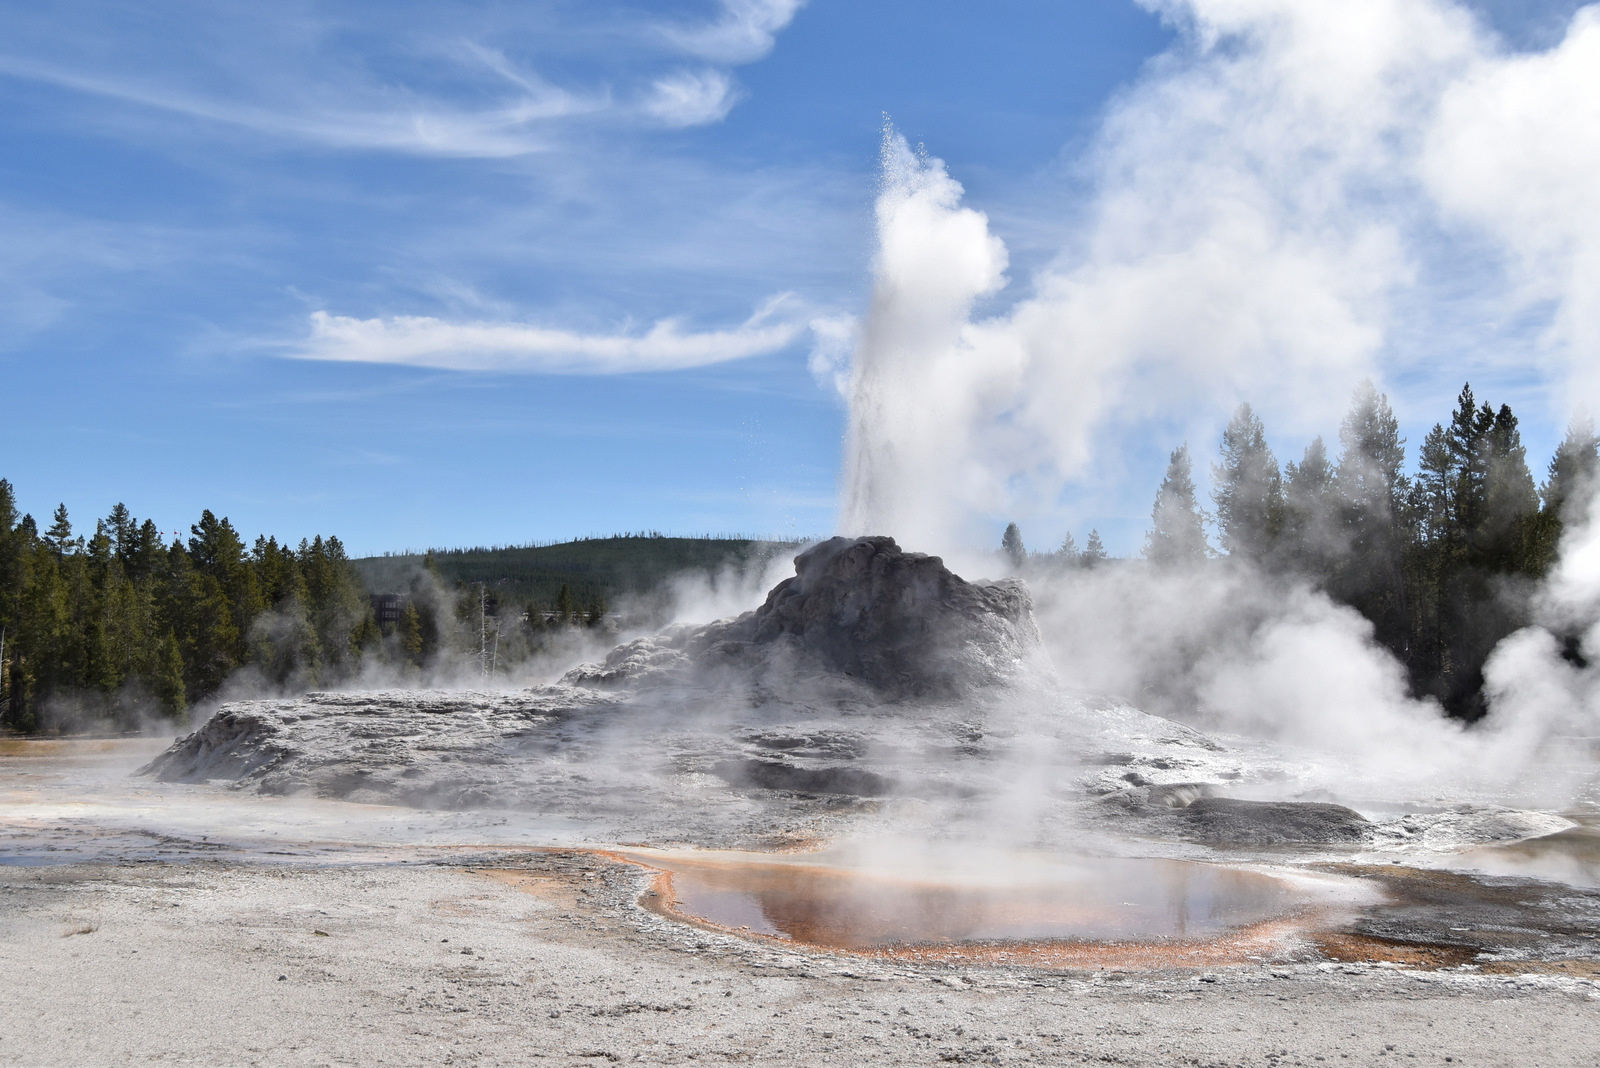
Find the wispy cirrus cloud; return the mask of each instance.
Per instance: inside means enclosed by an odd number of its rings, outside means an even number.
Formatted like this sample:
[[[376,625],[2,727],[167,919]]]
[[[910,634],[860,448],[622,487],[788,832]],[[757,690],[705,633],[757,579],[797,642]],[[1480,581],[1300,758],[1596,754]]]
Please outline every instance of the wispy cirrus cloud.
[[[489,158],[521,155],[548,148],[548,135],[541,127],[554,120],[603,112],[612,105],[605,93],[584,94],[528,83],[523,94],[488,107],[469,108],[421,98],[399,101],[388,107],[321,108],[288,101],[272,102],[193,93],[183,89],[142,83],[135,78],[104,74],[89,74],[21,57],[0,55],[0,74],[187,117],[244,128],[259,133],[350,149],[384,150],[431,155]]]
[[[794,297],[784,294],[768,300],[747,321],[727,329],[703,331],[686,330],[679,319],[661,319],[643,332],[587,333],[514,321],[453,321],[417,315],[362,319],[319,312],[312,313],[310,334],[288,354],[300,359],[401,365],[451,370],[562,374],[615,374],[688,369],[778,352],[796,341],[808,328]]]
[[[23,11],[0,20],[0,76],[182,119],[221,124],[273,138],[335,148],[441,156],[507,158],[572,145],[565,133],[575,122],[624,129],[642,124],[683,127],[720,122],[742,98],[728,68],[765,57],[800,5],[798,0],[725,0],[721,15],[703,24],[676,24],[663,33],[656,19],[631,14],[534,5],[486,18],[421,6],[366,20],[312,3],[295,7],[275,17],[177,0],[166,20],[130,18],[127,11],[98,0],[62,0],[68,9],[52,17]],[[703,62],[692,69],[675,69],[687,55]],[[58,32],[62,20],[75,25],[69,37]],[[560,71],[554,81],[536,67]]]
[[[728,74],[715,68],[698,71],[680,71],[657,80],[652,87],[652,92],[643,106],[645,111],[670,126],[681,127],[703,125],[723,120],[738,100],[738,95]]]
[[[724,0],[721,18],[709,24],[691,27],[666,26],[662,31],[674,44],[693,54],[711,61],[734,65],[752,62],[766,56],[774,47],[776,35],[788,26],[806,0]]]

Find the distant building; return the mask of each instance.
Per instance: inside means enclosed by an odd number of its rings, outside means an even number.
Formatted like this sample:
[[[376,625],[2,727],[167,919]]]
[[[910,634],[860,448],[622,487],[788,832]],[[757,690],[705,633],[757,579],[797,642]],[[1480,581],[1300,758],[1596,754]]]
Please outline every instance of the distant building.
[[[403,594],[374,594],[369,597],[375,621],[380,628],[398,625],[409,599]]]

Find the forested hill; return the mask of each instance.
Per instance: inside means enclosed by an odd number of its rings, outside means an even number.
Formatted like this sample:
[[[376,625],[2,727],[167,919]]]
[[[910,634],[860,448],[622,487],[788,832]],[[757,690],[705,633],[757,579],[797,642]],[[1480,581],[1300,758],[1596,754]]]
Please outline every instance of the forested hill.
[[[710,537],[670,537],[655,535],[621,535],[551,544],[516,547],[457,549],[362,558],[353,561],[370,591],[404,593],[418,569],[430,566],[448,583],[487,584],[499,602],[553,608],[563,586],[568,588],[572,601],[580,607],[596,603],[615,604],[620,597],[658,590],[666,579],[685,572],[712,574],[729,567],[738,570],[772,557],[797,552],[804,543]]]
[[[318,536],[295,545],[262,535],[249,546],[227,518],[205,510],[187,538],[166,535],[119,503],[88,532],[77,534],[62,504],[46,529],[16,509],[12,484],[0,478],[0,730],[71,732],[94,729],[133,730],[150,721],[175,717],[233,685],[234,692],[293,693],[366,679],[405,684],[450,684],[529,660],[568,629],[606,624],[609,606],[625,600],[646,613],[666,608],[665,580],[676,574],[739,571],[797,551],[801,543],[719,538],[614,537],[521,548],[453,550],[350,561],[337,537]]]

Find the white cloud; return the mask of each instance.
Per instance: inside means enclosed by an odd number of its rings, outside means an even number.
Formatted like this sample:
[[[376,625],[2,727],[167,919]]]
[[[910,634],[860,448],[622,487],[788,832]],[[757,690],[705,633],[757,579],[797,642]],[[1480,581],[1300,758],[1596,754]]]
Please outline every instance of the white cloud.
[[[495,158],[523,155],[548,148],[548,136],[542,125],[558,119],[604,111],[610,103],[603,95],[578,95],[547,86],[491,108],[465,109],[424,100],[386,109],[345,109],[299,106],[287,101],[283,106],[188,93],[182,90],[142,84],[133,79],[79,72],[13,56],[0,56],[0,73],[170,113],[244,128],[260,133],[351,149],[375,149],[429,155]]]
[[[800,0],[727,0],[712,23],[663,29],[655,18],[639,15],[631,26],[578,8],[558,15],[543,5],[511,5],[490,19],[432,10],[359,26],[314,10],[279,17],[194,3],[184,33],[160,32],[161,22],[125,20],[92,3],[74,5],[70,13],[32,14],[8,21],[7,51],[0,53],[0,74],[163,113],[326,146],[428,155],[501,158],[540,152],[565,143],[563,123],[582,119],[623,128],[647,121],[687,127],[721,120],[740,98],[725,68],[761,59],[800,6]],[[563,53],[575,87],[554,86],[526,65],[545,39],[581,42]],[[707,69],[672,72],[684,51],[708,62]],[[620,64],[628,72],[619,79],[611,71]],[[664,55],[662,32],[675,55]]]
[[[663,31],[678,46],[691,53],[711,61],[728,64],[750,63],[767,55],[775,45],[775,35],[789,24],[805,0],[724,0],[722,17],[710,25],[690,28],[668,27]]]
[[[1560,307],[1554,342],[1565,353],[1578,395],[1595,409],[1600,403],[1600,262],[1600,42],[1600,5],[1578,11],[1563,42],[1549,51],[1489,57],[1474,65],[1444,91],[1421,158],[1421,172],[1429,190],[1456,219],[1484,229],[1513,254],[1524,300],[1553,299]]]
[[[794,300],[785,295],[768,300],[750,319],[731,329],[695,332],[685,331],[676,319],[661,320],[642,333],[587,334],[517,322],[453,322],[430,317],[404,316],[368,320],[313,312],[310,335],[290,355],[301,359],[392,364],[466,371],[581,374],[608,374],[686,369],[776,352],[793,343],[805,329],[805,323],[793,315]]]
[[[670,126],[681,127],[703,125],[721,121],[736,103],[738,97],[727,74],[714,68],[698,71],[681,71],[659,79],[652,85],[652,93],[643,105],[644,111]]]

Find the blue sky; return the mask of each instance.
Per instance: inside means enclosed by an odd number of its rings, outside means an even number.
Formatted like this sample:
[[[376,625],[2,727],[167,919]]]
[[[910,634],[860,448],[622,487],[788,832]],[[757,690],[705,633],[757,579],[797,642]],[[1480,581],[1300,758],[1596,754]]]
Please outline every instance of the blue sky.
[[[424,546],[513,543],[631,530],[816,534],[833,529],[846,407],[807,366],[819,323],[865,314],[872,293],[873,207],[883,117],[944,161],[1007,247],[1017,286],[1061,253],[1090,196],[1084,164],[1107,112],[1179,35],[1151,11],[1121,0],[942,2],[735,0],[686,3],[102,3],[0,4],[0,472],[39,518],[63,500],[81,528],[120,500],[168,530],[185,530],[203,507],[228,515],[248,535],[338,533],[357,554]],[[1160,471],[1148,447],[1108,466],[1128,490],[1060,494],[1030,510],[1049,540],[1098,524],[1129,552]],[[1553,48],[1578,4],[1493,2],[1476,9],[1515,49]],[[1537,466],[1558,427],[1529,428]],[[437,332],[465,341],[439,357]],[[460,333],[463,327],[502,331],[485,342]]]

